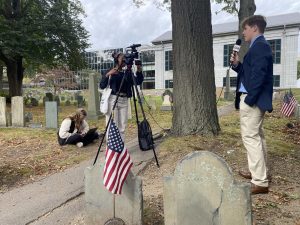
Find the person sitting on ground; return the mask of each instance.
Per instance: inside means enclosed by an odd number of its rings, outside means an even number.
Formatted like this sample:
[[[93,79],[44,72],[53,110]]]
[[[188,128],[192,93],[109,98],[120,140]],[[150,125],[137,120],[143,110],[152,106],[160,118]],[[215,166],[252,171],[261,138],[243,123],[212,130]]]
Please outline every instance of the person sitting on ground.
[[[76,111],[76,113],[69,116],[63,120],[58,133],[58,143],[61,145],[66,145],[68,144],[77,145],[77,147],[82,147],[87,145],[91,143],[100,136],[96,130],[96,129],[89,130],[89,126],[85,119],[87,115],[87,112],[83,109],[81,108]]]

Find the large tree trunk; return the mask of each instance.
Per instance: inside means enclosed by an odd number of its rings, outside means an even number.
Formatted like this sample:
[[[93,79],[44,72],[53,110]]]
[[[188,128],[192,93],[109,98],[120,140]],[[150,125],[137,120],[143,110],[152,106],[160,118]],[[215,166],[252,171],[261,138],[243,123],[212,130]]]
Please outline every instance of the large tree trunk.
[[[255,0],[240,0],[240,8],[238,13],[239,23],[239,32],[238,34],[240,39],[243,39],[243,33],[242,35],[243,30],[241,26],[241,22],[246,18],[250,16],[254,15],[254,14],[256,10]],[[249,43],[247,43],[243,41],[239,53],[240,60],[243,61],[243,58],[247,51],[249,47]]]
[[[22,57],[19,57],[15,60],[9,60],[7,64],[7,73],[9,85],[9,94],[11,97],[16,96],[22,96],[22,90],[23,72],[22,61]]]
[[[218,134],[220,129],[218,121],[216,102],[216,93],[214,73],[213,48],[210,0],[172,0],[171,9],[172,18],[173,52],[174,102],[174,109],[172,130],[175,135],[185,135],[199,133],[207,133]]]

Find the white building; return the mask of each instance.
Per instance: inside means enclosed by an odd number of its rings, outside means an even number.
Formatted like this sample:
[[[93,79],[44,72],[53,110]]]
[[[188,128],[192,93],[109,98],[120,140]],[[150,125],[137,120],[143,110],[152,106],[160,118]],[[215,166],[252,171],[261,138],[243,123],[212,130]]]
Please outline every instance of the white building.
[[[274,87],[287,88],[296,87],[297,79],[297,66],[298,42],[300,23],[300,13],[292,13],[289,14],[267,17],[267,27],[264,35],[270,44],[273,52],[274,70]],[[220,24],[213,25],[213,46],[215,69],[215,81],[217,87],[222,87],[225,83],[226,70],[229,64],[229,55],[231,54],[233,45],[237,39],[238,22],[234,22],[230,23]],[[155,89],[173,88],[173,80],[172,45],[172,32],[168,31],[152,41],[153,45],[152,49],[155,50]],[[231,86],[236,86],[236,73],[231,71]]]

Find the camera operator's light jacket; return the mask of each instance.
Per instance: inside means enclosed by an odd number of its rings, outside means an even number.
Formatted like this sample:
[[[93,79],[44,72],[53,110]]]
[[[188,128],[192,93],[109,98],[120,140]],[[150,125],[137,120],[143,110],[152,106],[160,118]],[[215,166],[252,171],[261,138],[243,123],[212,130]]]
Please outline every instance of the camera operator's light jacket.
[[[117,74],[111,75],[110,83],[110,87],[112,90],[111,94],[114,95],[116,95],[119,90],[122,79],[125,74],[125,79],[121,89],[121,93],[125,93],[128,98],[132,97],[132,90],[131,88],[134,83],[133,83],[131,71],[127,70],[124,72],[120,72]],[[101,89],[105,89],[106,88],[108,84],[109,78],[104,75],[103,75],[100,83],[100,87]],[[136,72],[136,77],[135,75],[137,85],[141,85],[144,79],[143,73],[141,72]]]

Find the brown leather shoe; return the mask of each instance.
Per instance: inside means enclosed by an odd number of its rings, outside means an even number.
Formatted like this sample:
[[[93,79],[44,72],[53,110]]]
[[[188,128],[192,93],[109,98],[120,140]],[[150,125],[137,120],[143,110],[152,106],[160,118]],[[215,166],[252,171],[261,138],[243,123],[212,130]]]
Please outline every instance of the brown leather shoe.
[[[241,176],[247,179],[252,179],[251,173],[248,171],[243,170],[239,170],[238,172],[240,176]]]
[[[269,188],[268,187],[264,187],[256,185],[252,183],[251,184],[251,193],[252,195],[257,194],[267,194],[269,192]]]

